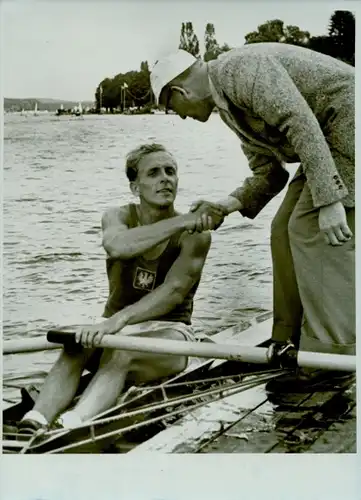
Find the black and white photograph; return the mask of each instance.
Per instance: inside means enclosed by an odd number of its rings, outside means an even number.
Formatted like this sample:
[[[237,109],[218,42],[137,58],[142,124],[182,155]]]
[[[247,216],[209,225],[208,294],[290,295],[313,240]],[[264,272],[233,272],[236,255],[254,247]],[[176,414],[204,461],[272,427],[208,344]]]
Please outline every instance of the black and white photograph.
[[[64,462],[71,471],[88,462],[86,493],[80,476],[76,495],[61,466],[56,480],[65,493],[36,492],[36,461],[32,460],[34,492],[3,495],[4,500],[51,500],[78,499],[193,500],[187,493],[120,494],[115,485],[109,497],[97,488],[96,476],[109,467],[88,461],[94,454],[113,470],[111,484],[123,471],[120,456],[142,465],[146,455],[149,466],[158,454],[204,456],[217,472],[216,456],[235,456],[256,455],[283,455],[303,455],[303,464],[311,455],[357,455],[356,419],[355,124],[355,30],[357,2],[140,1],[3,1],[1,5],[3,122],[3,359],[2,455],[84,455]],[[241,499],[240,488],[228,497],[218,488],[206,495],[199,485],[197,498]],[[300,490],[282,498],[318,498]],[[16,471],[15,456],[5,466]],[[283,482],[283,464],[276,481]]]

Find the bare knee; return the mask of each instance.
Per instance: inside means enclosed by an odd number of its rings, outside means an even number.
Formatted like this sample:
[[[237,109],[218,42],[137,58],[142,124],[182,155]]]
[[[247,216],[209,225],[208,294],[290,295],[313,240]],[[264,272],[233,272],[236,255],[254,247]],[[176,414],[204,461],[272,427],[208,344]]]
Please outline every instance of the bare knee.
[[[71,372],[81,370],[83,370],[89,357],[91,354],[90,349],[84,349],[79,352],[69,352],[63,349],[56,362],[56,366],[64,368],[65,367]]]
[[[170,368],[174,371],[172,372],[176,373],[183,371],[187,366],[188,362],[188,357],[186,356],[170,356]],[[186,341],[186,339],[184,335],[180,332],[175,330],[171,330],[168,336],[166,337],[172,340],[185,341]]]
[[[142,383],[177,374],[185,370],[188,364],[188,357],[186,356],[159,354],[151,354],[141,353],[139,354],[135,354],[130,363],[128,370],[131,375],[132,380],[136,383]],[[160,338],[164,338],[168,340],[185,341],[185,337],[180,331],[168,329]]]
[[[100,360],[99,369],[114,369],[119,370],[128,369],[131,364],[133,356],[127,352],[115,349],[105,349]]]
[[[176,356],[170,365],[170,370],[172,370],[172,373],[177,373],[181,372],[186,369],[188,362],[188,357],[184,356]]]
[[[177,373],[183,371],[187,367],[188,361],[188,356],[168,356],[167,359],[169,363],[168,365],[169,367],[170,373]],[[174,330],[170,330],[167,335],[167,339],[179,341],[184,341],[186,340],[184,336],[181,332]]]
[[[188,362],[188,358],[185,356],[156,355],[152,358],[137,360],[138,359],[133,360],[129,367],[128,372],[133,383],[137,384],[146,383],[155,380],[170,376],[175,375],[183,371],[187,366]]]

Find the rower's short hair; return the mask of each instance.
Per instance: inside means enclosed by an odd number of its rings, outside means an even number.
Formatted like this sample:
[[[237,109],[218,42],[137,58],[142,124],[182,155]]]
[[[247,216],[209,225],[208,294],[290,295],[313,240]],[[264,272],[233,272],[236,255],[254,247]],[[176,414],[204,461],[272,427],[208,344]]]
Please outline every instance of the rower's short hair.
[[[132,182],[136,180],[138,172],[138,167],[139,163],[143,158],[149,154],[157,152],[166,152],[172,156],[170,152],[162,144],[154,143],[147,144],[143,144],[135,148],[128,153],[126,159],[126,164],[125,168],[127,177],[130,182]]]

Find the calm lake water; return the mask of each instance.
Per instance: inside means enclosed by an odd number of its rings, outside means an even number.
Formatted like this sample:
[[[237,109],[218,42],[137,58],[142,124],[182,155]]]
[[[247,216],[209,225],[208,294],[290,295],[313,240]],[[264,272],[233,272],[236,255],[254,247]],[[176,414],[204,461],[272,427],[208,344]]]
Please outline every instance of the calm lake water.
[[[203,197],[215,200],[230,193],[250,172],[236,136],[214,114],[205,125],[191,120],[184,121],[173,115],[115,116],[86,116],[82,118],[57,117],[53,115],[25,116],[7,114],[5,118],[4,143],[3,305],[4,339],[25,338],[44,335],[50,327],[82,323],[102,314],[108,290],[105,268],[105,255],[101,245],[101,214],[108,207],[133,201],[124,172],[124,157],[130,149],[144,142],[161,142],[173,152],[178,160],[180,181],[176,208],[187,212],[192,201]],[[270,222],[283,196],[281,192],[253,222],[233,213],[218,231],[213,233],[212,245],[195,302],[194,328],[211,334],[242,321],[246,326],[257,314],[272,309],[272,280],[269,238]],[[4,358],[4,377],[37,379],[44,375],[57,355],[53,352],[10,356]]]

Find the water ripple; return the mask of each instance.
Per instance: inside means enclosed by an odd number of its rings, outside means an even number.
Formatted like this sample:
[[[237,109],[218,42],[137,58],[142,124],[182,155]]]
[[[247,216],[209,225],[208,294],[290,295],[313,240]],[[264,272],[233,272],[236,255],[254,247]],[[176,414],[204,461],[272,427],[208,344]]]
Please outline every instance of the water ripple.
[[[72,260],[77,259],[84,254],[77,252],[72,252],[70,253],[56,253],[36,255],[30,259],[23,260],[17,262],[17,264],[24,265],[30,265],[37,264],[45,262],[55,262],[63,260]]]

